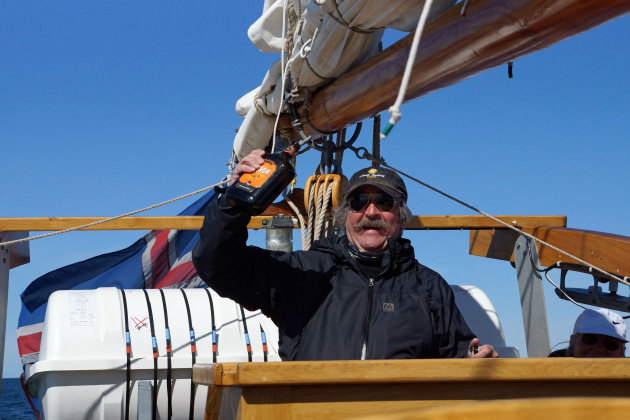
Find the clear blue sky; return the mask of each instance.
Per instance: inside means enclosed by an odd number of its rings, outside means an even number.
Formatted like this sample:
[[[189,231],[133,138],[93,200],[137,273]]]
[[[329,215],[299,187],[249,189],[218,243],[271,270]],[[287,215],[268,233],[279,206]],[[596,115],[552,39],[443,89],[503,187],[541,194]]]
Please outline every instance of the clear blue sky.
[[[113,216],[160,202],[215,183],[225,175],[234,133],[242,119],[233,112],[236,99],[258,85],[275,56],[259,52],[247,41],[246,30],[262,11],[262,2],[185,2],[111,1],[106,3],[61,1],[38,3],[5,1],[0,7],[0,133],[2,180],[0,191],[0,217],[83,216]],[[630,65],[630,16],[626,16],[514,62],[514,79],[509,79],[504,65],[402,106],[403,117],[381,149],[388,163],[492,214],[568,215],[568,226],[630,235],[628,183],[630,176],[630,114],[628,69]],[[468,255],[468,232],[409,232],[419,260],[444,275],[453,284],[476,284],[490,296],[501,318],[508,343],[526,353],[515,272],[508,263]],[[11,271],[4,377],[17,377],[21,371],[15,338],[20,294],[31,280],[58,267],[129,245],[145,232],[79,232],[31,242],[31,263]],[[544,284],[553,345],[567,339],[580,309],[555,297],[551,286]],[[472,214],[469,210],[409,182],[410,206],[414,214]],[[311,152],[298,161],[298,186],[314,171],[318,157]],[[151,211],[148,215],[175,215],[192,200]],[[367,165],[346,154],[344,169],[347,174]],[[358,142],[369,147],[372,141],[367,129]],[[253,243],[260,243],[261,233],[253,235]]]

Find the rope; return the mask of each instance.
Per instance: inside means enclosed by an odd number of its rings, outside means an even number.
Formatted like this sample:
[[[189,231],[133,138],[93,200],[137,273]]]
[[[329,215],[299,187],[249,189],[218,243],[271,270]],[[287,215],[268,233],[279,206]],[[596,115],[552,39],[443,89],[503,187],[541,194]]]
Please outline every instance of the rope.
[[[332,198],[332,193],[334,185],[331,183],[328,188],[326,195],[324,198],[323,209],[323,213],[325,217],[325,215],[330,203],[330,201]],[[330,236],[334,223],[329,223],[328,219],[324,219],[326,222],[324,228],[323,226],[323,231],[324,237],[326,237]]]
[[[303,215],[300,212],[297,206],[293,202],[287,194],[283,192],[283,196],[285,200],[294,212],[298,219],[300,224],[301,237],[303,250],[307,248],[304,248],[306,241],[306,226]]]
[[[165,324],[166,351],[167,355],[167,404],[168,410],[167,412],[169,420],[173,419],[172,418],[172,361],[171,338],[169,325],[168,318],[168,314],[165,296],[163,289],[159,289],[161,297],[163,309]]]
[[[386,27],[378,27],[367,29],[363,29],[359,27],[353,25],[349,22],[345,20],[339,8],[336,0],[333,0],[332,3],[338,15],[338,17],[331,12],[326,12],[334,21],[352,31],[356,33],[363,34],[370,34],[380,30],[386,29]]]
[[[130,399],[131,395],[131,381],[130,383],[131,375],[131,345],[129,328],[128,305],[127,306],[126,295],[124,289],[120,289],[122,296],[125,323],[126,361],[126,381],[125,404],[125,413],[124,420],[129,420]]]
[[[217,334],[215,318],[214,306],[212,297],[210,291],[206,288],[205,288],[209,301],[211,314],[211,318],[212,340],[212,345],[211,345],[213,356],[213,363],[217,363],[217,350],[218,352],[217,343]]]
[[[324,198],[327,192],[322,188],[320,186],[319,193],[316,198],[316,204],[315,206],[316,210],[314,216],[315,221],[315,225],[313,235],[313,240],[315,241],[320,239],[324,218],[325,213],[325,209],[323,206]]]
[[[318,199],[317,211],[315,229],[314,235],[316,240],[320,239],[323,233],[325,237],[328,233],[326,227],[324,226],[324,222],[329,203],[332,196],[333,185],[332,182],[324,192],[322,188],[322,193]]]
[[[312,186],[309,192],[308,203],[307,215],[308,219],[307,230],[307,240],[305,245],[304,243],[303,249],[306,250],[310,249],[310,245],[312,244],[314,232],[313,233],[314,227],[315,200],[314,202],[315,195],[315,188]]]
[[[175,198],[137,210],[116,216],[90,223],[62,230],[36,236],[19,239],[0,243],[0,246],[5,246],[34,240],[79,230],[111,221],[137,214],[143,212],[180,200],[184,199],[209,190],[226,182],[225,180],[212,185]]]
[[[276,117],[274,125],[272,141],[272,151],[275,151],[275,144],[280,116],[285,102],[285,87],[289,72],[289,68],[293,61],[299,57],[303,59],[308,63],[306,59],[311,50],[311,47],[318,34],[319,26],[314,31],[312,38],[304,41],[297,55],[292,57],[285,63],[285,43],[282,43],[281,60],[281,103],[276,113]],[[302,31],[303,18],[297,19],[297,15],[293,7],[293,3],[285,0],[283,7],[282,35],[286,42],[289,56],[293,53],[294,45],[294,38],[296,31],[300,36]],[[287,37],[286,21],[288,15],[289,27],[288,31],[292,34]],[[299,91],[298,86],[294,86],[292,91]],[[286,6],[289,2],[289,7]]]
[[[418,47],[431,5],[433,0],[425,0],[422,12],[419,19],[410,50],[409,56],[406,65],[398,95],[394,104],[389,108],[390,118],[387,125],[381,134],[381,138],[385,139],[393,127],[401,117],[400,108],[404,99],[405,94],[407,90],[412,68],[414,63]]]
[[[268,361],[268,348],[267,343],[266,334],[262,326],[262,325],[259,324],[260,331],[261,335],[262,348],[263,352],[263,361],[266,362]]]
[[[566,297],[569,301],[583,309],[587,309],[587,308],[576,301],[572,298],[562,289],[555,284],[550,278],[548,272],[549,274],[549,269],[544,271],[545,276],[548,282],[550,283]],[[549,268],[556,268],[553,266]]]
[[[148,294],[147,290],[143,289],[148,310],[150,326],[152,349],[153,359],[154,363],[153,372],[153,378],[152,401],[151,414],[152,420],[157,420],[157,403],[158,389],[157,385],[158,379],[158,349],[153,316],[152,308]]]
[[[196,341],[195,334],[192,321],[191,312],[189,302],[186,293],[183,289],[179,289],[183,296],[185,304],[187,314],[190,340],[191,358],[192,356],[191,370],[192,372],[192,368],[196,362]],[[191,378],[190,385],[191,383],[190,391],[189,420],[193,420],[194,418],[195,387],[195,384]]]
[[[239,305],[240,310],[243,323],[244,331],[245,342],[248,355],[248,361],[252,363],[253,354],[252,350],[251,345],[246,318],[243,307],[242,305]]]
[[[39,413],[35,407],[35,406],[27,390],[24,380],[24,374],[23,372],[20,376],[20,383],[23,391],[32,410],[37,420],[41,420]]]
[[[487,217],[500,224],[524,236],[550,248],[564,255],[577,261],[583,265],[589,267],[589,271],[595,270],[609,278],[624,284],[630,286],[630,282],[627,277],[622,278],[612,274],[596,266],[595,266],[580,258],[549,243],[523,231],[471,205],[448,194],[405,173],[389,165],[381,158],[381,165],[386,167],[414,181],[419,184],[460,204],[482,215]]]

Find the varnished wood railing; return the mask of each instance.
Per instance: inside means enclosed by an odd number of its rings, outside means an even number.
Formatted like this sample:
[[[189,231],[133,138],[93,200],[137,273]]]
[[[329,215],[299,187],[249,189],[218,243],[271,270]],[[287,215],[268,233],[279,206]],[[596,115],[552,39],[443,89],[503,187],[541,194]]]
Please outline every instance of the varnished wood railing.
[[[240,363],[221,363],[213,365],[194,365],[193,370],[193,382],[209,386],[206,419],[214,419],[224,415],[246,419],[274,418],[295,419],[345,418],[417,408],[445,406],[450,404],[480,401],[550,397],[570,397],[577,398],[610,397],[627,398],[627,390],[630,385],[630,359],[615,359],[542,358],[538,359],[477,359],[405,360],[303,362]]]
[[[153,230],[170,229],[197,230],[202,226],[203,216],[181,216],[149,217],[132,216],[113,220],[100,224],[88,227],[82,230]],[[431,229],[441,230],[456,229],[484,229],[499,228],[503,226],[485,216],[451,215],[418,215],[412,217],[407,224],[406,229],[414,230]],[[31,218],[0,218],[0,231],[56,231],[72,228],[107,219],[106,217],[33,217]],[[530,228],[542,226],[566,226],[566,216],[509,216],[494,216],[503,221],[521,228],[525,227]],[[264,228],[265,222],[271,219],[272,215],[253,217],[247,228],[254,229]]]

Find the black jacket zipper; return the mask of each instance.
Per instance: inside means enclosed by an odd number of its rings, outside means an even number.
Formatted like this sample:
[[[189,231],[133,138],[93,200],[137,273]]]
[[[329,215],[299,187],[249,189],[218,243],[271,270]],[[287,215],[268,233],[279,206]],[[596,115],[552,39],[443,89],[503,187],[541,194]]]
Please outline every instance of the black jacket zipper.
[[[373,298],[374,283],[374,279],[370,277],[368,285],[368,302],[366,316],[365,318],[364,337],[361,355],[361,360],[366,360],[367,352],[367,347],[369,336],[369,328],[371,311]]]

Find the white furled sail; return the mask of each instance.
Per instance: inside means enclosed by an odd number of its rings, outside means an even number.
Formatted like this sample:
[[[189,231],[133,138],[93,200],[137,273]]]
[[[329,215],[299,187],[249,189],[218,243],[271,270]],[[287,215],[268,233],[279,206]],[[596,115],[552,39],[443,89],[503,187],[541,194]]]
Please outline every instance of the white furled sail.
[[[285,77],[290,80],[291,92],[301,102],[315,89],[329,83],[375,54],[385,29],[390,28],[408,32],[414,30],[425,1],[411,0],[311,0],[267,0],[264,5],[263,14],[249,29],[248,35],[253,44],[263,52],[281,53],[284,41],[283,31],[288,34],[286,42],[287,58],[284,62],[288,71]],[[234,141],[234,153],[240,159],[254,149],[267,147],[272,137],[275,117],[282,108],[282,60],[278,60],[270,68],[259,87],[241,98],[237,104],[237,112],[245,117]],[[457,0],[438,0],[433,2],[429,19],[438,15],[454,4]]]

